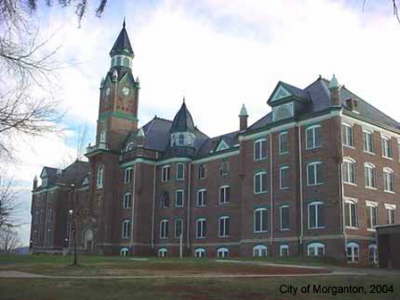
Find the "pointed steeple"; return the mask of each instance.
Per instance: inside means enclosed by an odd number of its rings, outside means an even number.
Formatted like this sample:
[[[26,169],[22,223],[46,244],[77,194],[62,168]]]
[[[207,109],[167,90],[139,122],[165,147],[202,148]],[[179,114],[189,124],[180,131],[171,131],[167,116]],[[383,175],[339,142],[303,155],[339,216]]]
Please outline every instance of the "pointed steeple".
[[[339,86],[339,84],[337,79],[334,73],[332,77],[332,78],[329,83],[329,89],[336,88],[340,87]]]
[[[247,110],[245,106],[245,104],[243,104],[241,108],[239,116],[248,116]]]
[[[248,115],[247,110],[244,104],[243,104],[240,111],[239,117],[240,123],[239,125],[240,131],[246,130],[248,126],[248,121],[247,123]]]
[[[183,102],[181,107],[177,114],[175,115],[171,128],[170,132],[172,133],[177,132],[194,132],[195,130],[193,119],[189,111],[186,106],[185,102],[185,98],[183,98]]]
[[[110,56],[120,55],[124,55],[128,56],[132,58],[134,55],[130,41],[125,27],[126,26],[125,22],[125,18],[123,22],[123,27],[116,40],[110,52]]]

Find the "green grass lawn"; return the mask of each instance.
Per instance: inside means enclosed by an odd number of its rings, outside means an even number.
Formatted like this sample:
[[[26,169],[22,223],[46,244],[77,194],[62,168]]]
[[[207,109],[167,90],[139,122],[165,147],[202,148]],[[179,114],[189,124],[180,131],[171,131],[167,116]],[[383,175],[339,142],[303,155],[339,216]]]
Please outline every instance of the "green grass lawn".
[[[238,278],[189,278],[125,279],[57,279],[53,278],[45,279],[0,279],[0,300],[24,300],[103,299],[138,299],[142,300],[151,299],[167,300],[172,299],[198,300],[207,299],[251,300],[266,299],[282,300],[289,299],[350,299],[354,300],[369,299],[400,299],[400,276],[391,275],[383,276],[327,276],[321,273],[320,276],[306,277]],[[136,261],[126,257],[79,256],[79,267],[71,267],[72,257],[41,255],[33,256],[0,256],[0,271],[9,270],[22,271],[50,275],[176,275],[209,274],[271,274],[280,274],[282,270],[264,266],[228,263],[219,263],[214,260],[186,258],[182,260],[175,258],[150,258],[146,261]],[[335,295],[331,293],[320,295],[312,293],[303,293],[297,292],[296,296],[280,292],[281,284],[290,285],[299,288],[312,284],[335,287],[348,285],[359,286],[363,287],[366,293],[346,294]],[[369,293],[370,284],[393,285],[393,292],[374,294]],[[300,258],[283,260],[283,262],[293,264],[298,263]],[[327,261],[319,261],[315,260],[310,263],[326,265]],[[277,260],[262,259],[263,261],[277,262]]]

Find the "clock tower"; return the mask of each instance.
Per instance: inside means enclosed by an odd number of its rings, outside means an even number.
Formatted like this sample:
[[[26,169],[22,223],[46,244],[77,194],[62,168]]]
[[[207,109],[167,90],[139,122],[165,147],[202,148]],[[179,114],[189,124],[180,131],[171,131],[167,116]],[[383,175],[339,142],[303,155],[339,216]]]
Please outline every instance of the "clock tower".
[[[100,87],[100,100],[98,121],[97,128],[96,145],[111,151],[119,151],[124,140],[129,133],[136,130],[137,126],[139,83],[138,79],[135,80],[132,74],[132,62],[134,55],[126,29],[124,20],[123,27],[116,40],[110,52],[111,62],[111,66],[104,79],[102,79]]]

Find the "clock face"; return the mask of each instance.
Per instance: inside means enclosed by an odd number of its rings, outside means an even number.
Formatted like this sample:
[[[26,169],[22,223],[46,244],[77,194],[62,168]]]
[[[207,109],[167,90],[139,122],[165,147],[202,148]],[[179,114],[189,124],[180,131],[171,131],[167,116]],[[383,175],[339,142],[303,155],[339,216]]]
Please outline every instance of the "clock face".
[[[128,95],[130,91],[129,88],[125,87],[122,89],[122,93],[126,96]]]
[[[106,95],[108,96],[110,94],[110,90],[109,86],[106,90]]]

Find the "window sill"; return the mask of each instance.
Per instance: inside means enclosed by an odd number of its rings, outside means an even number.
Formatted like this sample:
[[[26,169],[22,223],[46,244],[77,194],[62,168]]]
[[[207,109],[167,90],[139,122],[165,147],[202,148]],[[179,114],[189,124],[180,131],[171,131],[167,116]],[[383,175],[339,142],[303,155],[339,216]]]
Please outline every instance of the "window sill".
[[[311,227],[313,228],[310,227],[307,229],[312,230],[325,229],[325,226],[321,226],[323,227]]]
[[[318,186],[323,184],[323,183],[309,184],[307,182],[307,186],[310,187]]]
[[[280,229],[281,232],[287,232],[291,230],[288,228],[283,228],[285,229]]]
[[[289,187],[280,187],[280,190],[289,190]]]
[[[202,208],[206,207],[206,205],[196,205],[196,208]]]
[[[391,157],[383,156],[382,154],[382,158],[384,158],[389,160],[393,160],[393,158]]]
[[[308,148],[306,147],[305,151],[306,149],[307,151],[310,150],[316,150],[321,148],[321,146],[317,146]]]
[[[219,236],[219,238],[229,238],[231,236],[227,235],[225,236]]]
[[[377,189],[376,187],[365,186],[366,189],[374,190],[378,190]]]
[[[254,192],[255,195],[264,194],[268,193],[266,192],[268,191],[263,191],[261,192]]]
[[[279,155],[285,155],[290,153],[287,151],[285,152],[279,152]]]
[[[359,230],[359,227],[350,226],[346,226],[346,229],[357,230]]]
[[[345,181],[342,183],[353,186],[357,186],[357,184],[350,182],[345,182]]]
[[[384,190],[385,193],[394,194],[396,193],[393,191],[388,190]]]
[[[264,158],[260,158],[258,159],[254,158],[254,161],[257,162],[262,161],[267,159],[267,157],[262,157]]]
[[[184,206],[175,206],[175,208],[184,208]]]
[[[370,155],[374,155],[375,157],[376,153],[372,152],[371,152],[364,150],[363,152]]]
[[[262,233],[266,233],[269,231],[255,231],[252,233],[257,234]]]
[[[367,231],[370,232],[376,232],[376,229],[372,228],[367,228]]]
[[[350,149],[355,150],[355,147],[350,145],[344,144],[341,145],[343,146]]]

